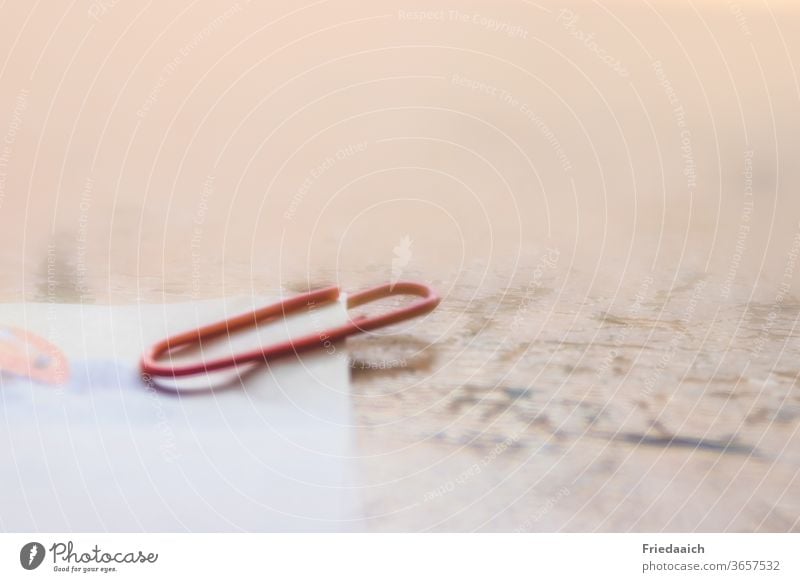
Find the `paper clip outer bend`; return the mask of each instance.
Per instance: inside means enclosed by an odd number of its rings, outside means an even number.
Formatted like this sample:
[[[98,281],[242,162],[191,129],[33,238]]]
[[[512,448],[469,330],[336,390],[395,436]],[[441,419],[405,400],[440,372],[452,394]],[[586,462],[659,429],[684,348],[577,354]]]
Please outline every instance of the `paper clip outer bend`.
[[[412,295],[420,298],[410,304],[387,313],[373,316],[359,316],[338,327],[226,357],[179,365],[160,362],[161,358],[168,358],[170,352],[179,348],[195,344],[201,345],[205,341],[229,334],[315,305],[337,300],[340,295],[340,287],[332,286],[291,297],[277,303],[159,341],[146,350],[141,359],[140,367],[143,377],[165,377],[174,378],[198,375],[246,364],[263,363],[275,358],[320,347],[327,342],[333,342],[347,337],[404,321],[430,312],[439,304],[440,298],[432,288],[422,283],[402,281],[391,284],[385,284],[348,295],[347,308],[352,309],[380,299],[396,295]]]

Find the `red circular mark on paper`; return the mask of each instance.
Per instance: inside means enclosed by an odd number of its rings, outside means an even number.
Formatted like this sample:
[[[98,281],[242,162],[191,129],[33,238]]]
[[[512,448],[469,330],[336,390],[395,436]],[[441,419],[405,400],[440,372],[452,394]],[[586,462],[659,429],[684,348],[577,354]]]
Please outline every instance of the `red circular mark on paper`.
[[[69,380],[69,365],[68,360],[62,350],[47,340],[37,335],[22,329],[6,326],[0,326],[0,371],[24,377],[40,382],[53,385],[63,385]]]

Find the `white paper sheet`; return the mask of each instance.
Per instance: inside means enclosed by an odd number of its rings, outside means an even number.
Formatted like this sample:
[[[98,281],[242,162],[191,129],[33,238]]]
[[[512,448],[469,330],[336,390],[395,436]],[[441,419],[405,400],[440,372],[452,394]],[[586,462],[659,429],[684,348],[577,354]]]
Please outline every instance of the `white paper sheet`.
[[[59,346],[69,358],[69,381],[59,388],[5,372],[0,375],[0,529],[8,531],[332,531],[358,529],[359,505],[353,485],[354,459],[347,359],[343,343],[262,366],[226,390],[196,395],[174,395],[147,388],[138,374],[138,360],[144,347],[159,339],[263,305],[267,300],[230,299],[167,305],[98,306],[34,304],[0,305],[0,326],[15,326],[32,332]],[[344,322],[347,314],[341,301],[316,308],[313,313],[270,324],[238,339],[252,345],[321,330]]]

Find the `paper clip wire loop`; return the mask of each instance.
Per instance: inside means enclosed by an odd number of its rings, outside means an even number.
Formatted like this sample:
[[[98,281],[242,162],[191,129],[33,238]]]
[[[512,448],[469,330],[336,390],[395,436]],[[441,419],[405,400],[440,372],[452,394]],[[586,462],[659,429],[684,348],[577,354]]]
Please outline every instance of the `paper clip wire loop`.
[[[352,309],[380,299],[396,295],[413,295],[421,298],[408,305],[387,313],[374,316],[362,316],[352,319],[342,326],[226,357],[179,365],[159,362],[176,349],[230,334],[239,330],[253,327],[264,321],[287,315],[311,306],[337,300],[341,294],[337,286],[328,287],[292,297],[268,306],[162,340],[152,346],[143,354],[140,366],[142,374],[153,378],[162,377],[174,378],[204,374],[213,371],[237,367],[245,364],[262,363],[275,358],[320,347],[326,342],[333,342],[347,337],[404,321],[430,312],[439,304],[440,298],[431,287],[420,283],[403,281],[392,284],[386,284],[348,295],[347,308]]]

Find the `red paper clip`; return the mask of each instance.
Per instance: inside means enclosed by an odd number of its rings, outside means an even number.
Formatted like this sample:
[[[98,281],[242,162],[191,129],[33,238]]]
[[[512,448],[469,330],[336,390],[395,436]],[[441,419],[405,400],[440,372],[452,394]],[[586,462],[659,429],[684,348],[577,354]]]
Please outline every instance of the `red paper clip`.
[[[271,359],[320,347],[326,342],[333,342],[349,336],[397,323],[432,311],[441,300],[430,286],[414,282],[397,282],[365,290],[348,296],[346,308],[351,309],[392,295],[412,295],[422,297],[409,305],[388,313],[371,317],[360,316],[339,327],[227,357],[182,365],[161,364],[158,360],[176,349],[233,333],[238,330],[255,326],[261,322],[301,310],[306,307],[337,300],[340,294],[340,288],[333,286],[305,293],[262,308],[162,340],[150,347],[143,355],[141,362],[142,375],[153,377],[185,377],[252,363],[265,362]]]

